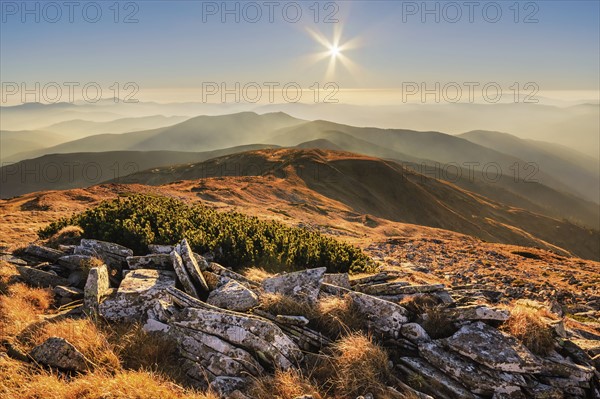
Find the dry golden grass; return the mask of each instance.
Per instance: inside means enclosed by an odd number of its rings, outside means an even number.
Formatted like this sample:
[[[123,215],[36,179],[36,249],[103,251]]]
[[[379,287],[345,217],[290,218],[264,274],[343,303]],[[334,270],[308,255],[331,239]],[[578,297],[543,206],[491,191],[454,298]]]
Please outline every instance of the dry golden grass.
[[[113,374],[102,372],[96,372],[68,379],[57,374],[38,368],[34,368],[24,363],[9,358],[5,356],[0,356],[0,397],[7,399],[157,399],[167,398],[180,399],[218,399],[214,394],[204,394],[184,389],[154,373],[142,371],[119,371]]]
[[[302,375],[300,371],[290,369],[286,371],[277,370],[273,376],[266,376],[255,379],[249,391],[250,395],[254,398],[259,399],[293,399],[302,395],[311,395],[316,399],[326,398],[320,392],[318,387],[309,379]]]
[[[549,327],[544,323],[541,317],[547,315],[547,311],[538,309],[524,305],[515,305],[511,311],[511,315],[503,327],[503,329],[521,341],[529,349],[534,353],[541,355],[547,355],[554,347],[554,341],[553,334]]]
[[[19,283],[8,286],[8,293],[4,295],[0,295],[0,341],[6,340],[11,341],[15,337],[23,330],[40,319],[40,314],[47,310],[52,302],[52,297],[48,290],[36,288],[31,288]]]
[[[174,381],[183,383],[185,379],[179,364],[176,342],[161,334],[145,332],[141,324],[130,324],[132,325],[109,326],[105,326],[105,330],[109,341],[113,344],[114,350],[124,368],[134,370],[145,370],[159,373]]]
[[[426,312],[427,318],[423,321],[422,326],[424,328],[431,338],[435,339],[442,338],[446,338],[454,334],[457,330],[452,322],[452,318],[448,316],[446,312],[443,311],[443,306],[437,306],[430,309]]]
[[[80,269],[89,274],[89,270],[90,270],[95,267],[99,267],[105,264],[103,260],[93,257],[88,259],[83,260],[80,264]]]
[[[328,385],[336,398],[353,398],[370,392],[376,395],[386,391],[386,386],[391,378],[391,373],[388,356],[384,349],[373,342],[371,338],[361,333],[356,332],[342,338],[334,343],[331,348],[331,355],[323,358],[321,365],[317,368],[318,379],[324,381]]]
[[[315,307],[305,302],[294,299],[288,296],[272,293],[264,293],[260,295],[260,305],[261,309],[274,315],[303,315],[309,319],[313,319],[318,315]]]
[[[245,277],[252,281],[259,283],[260,283],[267,278],[271,277],[274,275],[273,274],[266,271],[265,269],[257,267],[252,267],[245,269],[242,273]]]
[[[47,240],[47,246],[58,249],[59,245],[75,245],[79,243],[82,237],[83,231],[80,227],[76,226],[66,226],[60,230]]]
[[[66,318],[58,321],[39,323],[27,329],[24,333],[19,336],[19,340],[25,347],[30,349],[42,343],[50,337],[60,337],[65,339],[75,346],[82,354],[94,364],[95,368],[112,371],[121,369],[121,364],[118,357],[115,353],[113,345],[111,345],[106,336],[97,326],[94,322],[89,319],[70,319]]]
[[[417,316],[426,313],[432,309],[434,309],[439,303],[438,299],[430,295],[415,295],[404,298],[399,304],[409,311],[413,316]]]
[[[324,333],[330,337],[335,339],[344,334],[348,334],[352,331],[360,330],[365,327],[365,323],[364,319],[360,317],[358,312],[355,311],[352,300],[349,296],[339,297],[331,296],[320,299],[317,305],[317,316],[315,322],[315,328]]]

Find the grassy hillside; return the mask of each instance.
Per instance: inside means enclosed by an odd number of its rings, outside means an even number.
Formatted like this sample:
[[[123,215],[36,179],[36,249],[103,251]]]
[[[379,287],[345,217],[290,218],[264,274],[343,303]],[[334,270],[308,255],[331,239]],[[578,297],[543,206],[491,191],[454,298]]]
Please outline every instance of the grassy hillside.
[[[598,231],[578,226],[572,223],[506,205],[462,189],[455,185],[434,179],[407,169],[397,163],[355,154],[316,150],[301,150],[279,149],[234,154],[196,164],[177,167],[161,168],[132,175],[124,179],[125,184],[130,179],[146,184],[158,185],[180,180],[191,180],[207,177],[207,171],[236,171],[238,176],[273,176],[299,186],[304,186],[319,194],[344,204],[356,212],[396,221],[446,229],[475,236],[488,241],[510,243],[547,248],[558,247],[586,258],[597,259],[600,253],[600,244],[597,239]]]

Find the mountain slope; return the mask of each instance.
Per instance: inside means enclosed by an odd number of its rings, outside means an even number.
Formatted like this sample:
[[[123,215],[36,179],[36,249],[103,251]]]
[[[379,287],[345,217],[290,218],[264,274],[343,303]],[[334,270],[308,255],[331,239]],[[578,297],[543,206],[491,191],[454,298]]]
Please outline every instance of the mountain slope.
[[[87,187],[111,179],[118,180],[125,176],[142,170],[169,165],[203,161],[212,158],[241,151],[245,151],[270,147],[263,145],[249,145],[213,151],[203,152],[151,151],[122,151],[87,153],[53,154],[0,167],[0,174],[2,181],[0,189],[0,198],[8,198],[36,191],[66,189]]]
[[[248,112],[219,116],[199,116],[175,125],[162,128],[119,134],[101,134],[69,142],[40,151],[26,154],[29,159],[48,153],[95,152],[108,151],[186,151],[191,152],[216,150],[221,148],[265,142],[264,139],[273,131],[305,122],[282,113],[276,113],[260,115]]]
[[[530,140],[523,140],[515,136],[505,133],[486,131],[471,131],[458,136],[480,145],[514,156],[523,160],[537,164],[539,168],[573,187],[583,198],[600,203],[600,161],[592,159],[582,153],[577,156],[576,152],[558,145]]]
[[[489,241],[550,248],[557,251],[566,250],[586,258],[597,259],[600,254],[600,244],[597,239],[598,232],[580,227],[573,224],[504,205],[445,182],[430,178],[407,169],[397,163],[350,153],[333,151],[277,149],[233,154],[196,164],[154,169],[133,174],[124,178],[122,182],[134,182],[156,185],[182,180],[191,180],[208,177],[207,170],[213,172],[223,171],[222,176],[245,176],[272,177],[299,187],[303,187],[344,205],[356,213],[369,215],[394,221],[445,229],[471,235]]]

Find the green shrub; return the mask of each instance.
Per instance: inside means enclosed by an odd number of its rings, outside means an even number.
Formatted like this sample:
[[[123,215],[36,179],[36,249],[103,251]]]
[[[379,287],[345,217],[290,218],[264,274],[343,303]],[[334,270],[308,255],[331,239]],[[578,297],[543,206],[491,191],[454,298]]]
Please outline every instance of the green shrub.
[[[195,252],[204,253],[210,251],[214,253],[216,261],[235,269],[255,265],[275,270],[294,270],[324,266],[331,272],[349,271],[354,272],[372,271],[374,262],[358,248],[306,229],[289,227],[274,221],[263,221],[257,218],[234,212],[218,212],[203,205],[188,206],[177,199],[144,195],[133,195],[101,203],[96,207],[68,218],[63,218],[38,231],[40,238],[48,238],[66,226],[80,226],[83,230],[83,237],[115,242],[133,249],[136,254],[145,254],[148,250],[148,244],[173,244],[186,237]]]

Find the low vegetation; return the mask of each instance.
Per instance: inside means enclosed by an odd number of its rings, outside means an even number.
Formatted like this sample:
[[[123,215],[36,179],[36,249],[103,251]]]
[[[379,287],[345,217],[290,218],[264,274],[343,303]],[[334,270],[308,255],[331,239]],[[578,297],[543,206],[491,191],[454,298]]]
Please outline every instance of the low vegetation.
[[[521,304],[518,304],[511,309],[511,316],[504,325],[504,329],[509,333],[518,339],[529,349],[534,353],[541,355],[545,355],[551,352],[554,347],[553,333],[547,325],[542,319],[544,315],[544,311],[533,307]]]
[[[186,237],[195,251],[201,253],[214,252],[216,261],[237,269],[254,265],[277,270],[296,270],[312,267],[326,267],[331,272],[349,272],[371,271],[374,266],[373,261],[358,248],[307,229],[289,227],[279,222],[262,220],[234,212],[219,212],[203,205],[188,206],[177,199],[144,195],[133,195],[102,203],[94,208],[68,218],[62,218],[39,231],[40,237],[46,239],[54,237],[67,226],[79,226],[83,231],[82,236],[118,243],[127,246],[139,254],[147,253],[149,243],[171,244]]]

